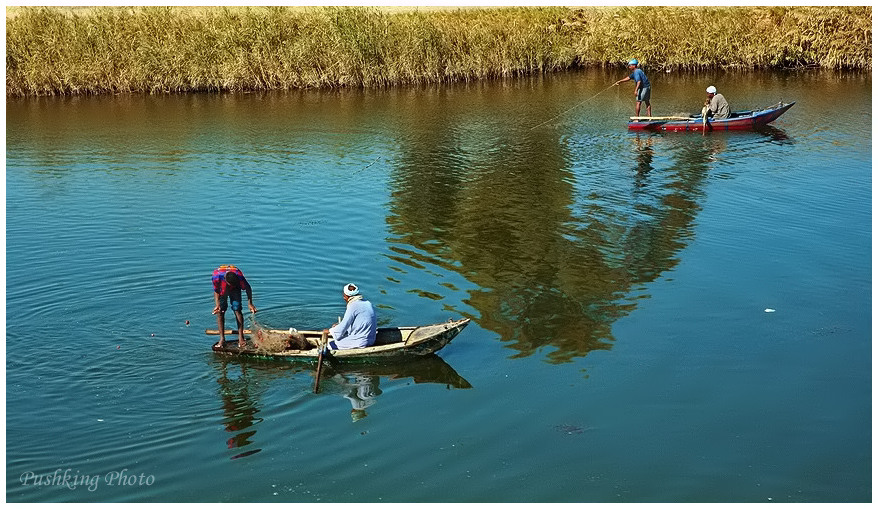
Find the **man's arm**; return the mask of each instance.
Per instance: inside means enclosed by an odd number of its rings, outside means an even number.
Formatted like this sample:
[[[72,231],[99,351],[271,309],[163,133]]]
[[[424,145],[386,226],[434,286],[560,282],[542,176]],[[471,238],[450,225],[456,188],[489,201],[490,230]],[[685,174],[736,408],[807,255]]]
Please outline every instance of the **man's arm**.
[[[336,325],[328,330],[331,334],[333,339],[337,341],[343,338],[345,333],[350,327],[354,319],[354,315],[352,311],[350,305],[346,309],[345,314],[341,321]]]
[[[709,99],[707,103],[708,111],[709,116],[713,117],[717,112],[718,105],[718,101],[715,95],[713,98]]]
[[[215,306],[213,310],[212,314],[218,314],[220,311],[220,295],[219,293],[215,291],[214,293],[215,301]]]
[[[248,302],[248,306],[251,313],[255,313],[258,311],[255,307],[253,303],[252,290],[250,286],[248,285],[245,291],[246,291]]]

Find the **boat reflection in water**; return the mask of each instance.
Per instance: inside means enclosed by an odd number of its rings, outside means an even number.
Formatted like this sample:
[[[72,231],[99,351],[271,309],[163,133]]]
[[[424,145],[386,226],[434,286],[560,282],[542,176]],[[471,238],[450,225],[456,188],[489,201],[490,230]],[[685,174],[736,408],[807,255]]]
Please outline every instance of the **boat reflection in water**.
[[[375,399],[382,393],[379,384],[380,378],[384,377],[391,380],[411,378],[415,384],[426,383],[445,384],[447,389],[467,389],[472,387],[470,383],[456,372],[452,367],[435,354],[405,360],[364,365],[333,364],[331,360],[321,378],[321,392],[340,394],[351,402],[352,407],[351,414],[354,422],[367,416],[365,409],[375,403]]]
[[[303,393],[313,393],[315,368],[311,363],[278,361],[224,356],[214,356],[212,365],[219,372],[217,380],[225,430],[233,435],[226,440],[226,446],[236,452],[230,459],[237,459],[261,452],[254,439],[263,418],[259,416],[262,407],[261,400],[271,385],[291,378],[297,381]],[[318,396],[330,395],[340,396],[351,403],[351,419],[355,422],[367,416],[366,409],[376,404],[382,392],[380,387],[381,379],[392,380],[410,379],[416,384],[443,384],[448,389],[467,389],[473,386],[438,355],[431,355],[403,360],[353,364],[335,364],[331,359],[324,363]]]
[[[781,144],[790,144],[794,141],[784,130],[771,125],[768,125],[754,131],[764,136],[771,142],[775,142]]]

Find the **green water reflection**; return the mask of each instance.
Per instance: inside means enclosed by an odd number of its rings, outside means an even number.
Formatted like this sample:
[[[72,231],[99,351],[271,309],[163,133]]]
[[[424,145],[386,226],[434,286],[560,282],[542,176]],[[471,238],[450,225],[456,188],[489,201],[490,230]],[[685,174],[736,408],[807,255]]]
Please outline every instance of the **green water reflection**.
[[[694,224],[711,164],[728,146],[727,136],[692,137],[672,148],[662,135],[629,134],[629,152],[618,159],[619,172],[630,173],[631,186],[623,193],[591,184],[588,164],[568,149],[556,130],[492,133],[495,150],[481,150],[465,164],[460,163],[462,141],[451,126],[422,134],[432,137],[431,150],[409,150],[394,168],[394,187],[387,219],[397,254],[459,272],[477,287],[465,302],[478,311],[478,325],[494,332],[522,357],[546,349],[548,362],[559,363],[612,347],[612,323],[636,309],[638,299],[649,297],[641,289],[677,264],[679,252],[692,240]],[[654,164],[658,141],[671,154],[669,164],[657,170]],[[781,136],[779,129],[760,136]],[[438,131],[446,136],[431,136]]]

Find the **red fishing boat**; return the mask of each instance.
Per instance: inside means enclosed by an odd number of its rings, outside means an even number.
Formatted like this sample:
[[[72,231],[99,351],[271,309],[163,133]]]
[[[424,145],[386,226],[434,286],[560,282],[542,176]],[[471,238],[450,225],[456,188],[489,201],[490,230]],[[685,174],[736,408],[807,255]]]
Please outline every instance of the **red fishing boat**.
[[[763,127],[776,119],[794,105],[796,102],[788,103],[781,102],[763,109],[732,112],[728,119],[721,119],[703,118],[702,114],[692,115],[687,117],[681,116],[653,117],[631,117],[628,126],[628,130],[680,131],[693,131],[697,132],[710,131],[753,130]]]

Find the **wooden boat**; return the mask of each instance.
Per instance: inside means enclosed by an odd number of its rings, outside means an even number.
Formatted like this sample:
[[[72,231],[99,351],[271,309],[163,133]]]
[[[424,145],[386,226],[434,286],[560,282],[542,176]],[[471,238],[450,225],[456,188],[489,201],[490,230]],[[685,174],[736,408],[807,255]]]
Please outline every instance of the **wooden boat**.
[[[759,110],[749,110],[732,112],[729,118],[718,120],[708,118],[706,124],[701,113],[687,117],[681,116],[653,117],[629,117],[628,130],[675,131],[693,131],[697,132],[710,131],[755,130],[765,126],[776,119],[796,103],[781,103]]]
[[[445,346],[469,324],[470,318],[430,325],[399,327],[378,328],[375,345],[369,347],[330,351],[331,358],[340,361],[368,361],[402,357],[423,356],[436,352]],[[237,330],[225,330],[226,342],[223,348],[213,347],[216,353],[268,359],[311,361],[317,362],[322,331],[297,331],[307,343],[308,348],[300,349],[285,348],[279,351],[269,351],[258,346],[254,340],[254,336],[270,336],[276,338],[290,338],[290,331],[278,330],[266,330],[258,331],[244,330],[245,337],[248,341],[246,348],[240,349],[237,343]],[[218,335],[219,331],[210,329],[205,331],[207,335]]]

